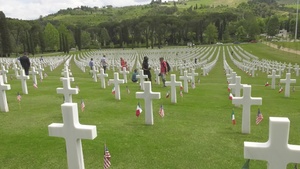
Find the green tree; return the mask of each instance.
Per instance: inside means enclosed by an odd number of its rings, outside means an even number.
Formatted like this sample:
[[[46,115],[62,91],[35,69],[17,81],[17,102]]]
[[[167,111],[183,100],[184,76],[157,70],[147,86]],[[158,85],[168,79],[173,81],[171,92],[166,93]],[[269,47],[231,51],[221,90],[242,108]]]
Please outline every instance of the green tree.
[[[270,36],[276,36],[274,35],[278,34],[279,30],[279,20],[277,16],[275,15],[271,17],[270,17],[268,21],[267,22],[266,26],[267,34]]]
[[[91,37],[89,32],[85,31],[82,31],[81,35],[81,39],[83,46],[82,44],[82,48],[86,48],[84,49],[90,48],[91,41]]]
[[[214,43],[218,36],[218,33],[217,28],[214,24],[210,23],[206,28],[206,30],[204,32],[206,39],[208,44],[210,44]]]
[[[46,27],[45,28],[44,33],[45,45],[47,50],[57,50],[57,49],[59,46],[59,33],[57,29],[50,23],[47,23]]]
[[[110,40],[111,39],[106,28],[102,28],[100,32],[100,37],[99,35],[100,41],[101,43],[102,41],[104,48],[106,45]]]
[[[1,42],[1,47],[2,51],[1,49],[0,53],[1,51],[0,56],[2,53],[2,56],[7,56],[9,57],[12,52],[12,48],[11,43],[10,34],[6,20],[5,14],[1,11],[0,12],[0,26]]]

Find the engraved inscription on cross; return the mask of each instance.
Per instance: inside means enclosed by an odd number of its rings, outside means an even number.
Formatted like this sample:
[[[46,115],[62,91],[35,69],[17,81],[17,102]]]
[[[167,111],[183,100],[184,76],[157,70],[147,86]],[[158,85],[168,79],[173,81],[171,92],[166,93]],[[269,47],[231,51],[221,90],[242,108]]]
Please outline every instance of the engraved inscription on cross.
[[[242,133],[250,134],[250,115],[251,105],[262,105],[262,98],[256,97],[251,97],[251,85],[244,85],[243,88],[243,97],[233,97],[232,100],[232,104],[238,104],[243,106],[242,115]]]
[[[160,99],[161,97],[160,92],[152,92],[151,82],[147,81],[145,82],[144,83],[144,92],[136,92],[136,98],[140,98],[144,99],[145,105],[145,124],[149,125],[153,125],[154,124],[153,117],[153,109],[152,100],[155,99]]]
[[[270,117],[269,119],[270,123],[269,128],[269,139],[266,143],[250,142],[244,142],[244,159],[264,160],[268,162],[268,169],[286,169],[288,163],[300,163],[300,145],[294,145],[288,144],[290,122],[288,118]]]
[[[92,140],[97,137],[97,135],[96,126],[88,125],[82,125],[79,123],[77,103],[65,103],[60,107],[62,108],[63,122],[64,123],[53,123],[48,126],[49,136],[59,137],[63,137],[65,140],[66,144],[67,154],[68,168],[71,169],[85,169],[82,147],[81,139],[90,139]]]

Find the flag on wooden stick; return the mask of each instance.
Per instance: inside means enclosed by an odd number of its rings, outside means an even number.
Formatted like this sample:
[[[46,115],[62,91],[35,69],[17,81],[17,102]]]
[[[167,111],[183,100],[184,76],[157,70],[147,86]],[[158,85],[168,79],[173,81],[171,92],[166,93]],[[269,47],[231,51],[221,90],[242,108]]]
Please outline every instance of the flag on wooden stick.
[[[111,156],[109,151],[105,143],[104,152],[104,169],[106,169],[110,168],[111,164],[110,160]]]
[[[81,101],[81,110],[83,113],[85,108],[85,104],[82,98]]]
[[[164,117],[164,109],[162,105],[161,104],[159,111],[160,116],[163,117]]]
[[[258,111],[256,119],[256,123],[257,125],[263,120],[263,116],[261,112],[260,113],[260,109],[258,109]]]
[[[17,95],[17,99],[20,103],[22,97],[18,91]]]

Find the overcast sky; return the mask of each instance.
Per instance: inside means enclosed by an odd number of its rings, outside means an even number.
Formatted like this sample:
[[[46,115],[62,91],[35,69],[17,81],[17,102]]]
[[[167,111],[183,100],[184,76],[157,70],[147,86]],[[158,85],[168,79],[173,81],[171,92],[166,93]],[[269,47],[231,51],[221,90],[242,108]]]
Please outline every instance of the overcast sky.
[[[102,7],[106,5],[112,5],[115,7],[128,6],[133,5],[137,5],[150,4],[151,0],[0,0],[0,11],[3,11],[6,17],[12,18],[16,18],[26,20],[39,19],[40,15],[45,16],[58,12],[61,9],[73,8],[83,6],[95,7],[94,6]]]

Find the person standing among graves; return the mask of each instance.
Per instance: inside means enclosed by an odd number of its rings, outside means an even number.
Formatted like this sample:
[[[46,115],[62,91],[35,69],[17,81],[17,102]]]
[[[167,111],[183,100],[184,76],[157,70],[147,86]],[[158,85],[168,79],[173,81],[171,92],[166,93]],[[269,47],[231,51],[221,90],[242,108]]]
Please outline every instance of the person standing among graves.
[[[167,66],[166,62],[165,62],[163,57],[161,57],[159,58],[160,62],[160,75],[162,79],[163,85],[163,87],[167,87],[165,85],[166,77],[168,70],[167,71]]]
[[[23,68],[25,72],[25,75],[29,75],[30,64],[30,60],[29,60],[27,52],[24,52],[24,54],[21,58],[20,56],[20,60],[19,58],[21,65]]]
[[[89,63],[90,69],[93,70],[94,62],[92,57]]]
[[[147,78],[146,79],[147,82],[149,80],[151,82],[152,82],[151,77],[151,71],[150,73],[151,68],[149,67],[148,58],[149,57],[145,56],[142,64],[142,68],[145,76],[146,75],[149,77]]]
[[[104,73],[106,73],[107,64],[106,60],[106,56],[104,54],[103,57],[101,59],[101,64],[104,70]]]
[[[138,80],[136,76],[138,75],[137,70],[138,69],[135,69],[133,74],[132,75],[132,82],[136,83]]]

